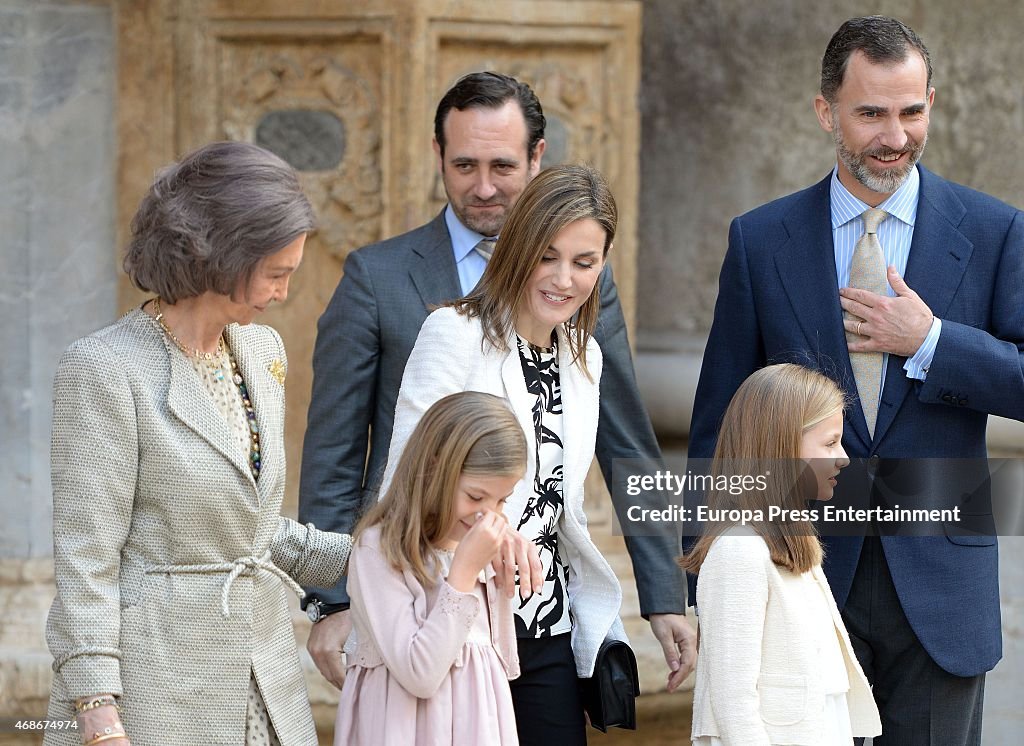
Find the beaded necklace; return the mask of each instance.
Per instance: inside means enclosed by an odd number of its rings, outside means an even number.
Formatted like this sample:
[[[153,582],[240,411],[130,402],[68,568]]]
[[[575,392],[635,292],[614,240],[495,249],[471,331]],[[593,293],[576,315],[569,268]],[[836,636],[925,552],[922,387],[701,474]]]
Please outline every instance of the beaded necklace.
[[[241,397],[250,435],[250,453],[249,466],[254,478],[258,479],[261,468],[261,449],[259,429],[252,401],[234,355],[230,348],[225,345],[223,335],[218,339],[218,348],[216,353],[207,353],[197,349],[193,350],[182,343],[171,330],[164,320],[159,297],[154,302],[155,317],[162,329],[181,351],[187,355],[207,364],[219,363],[226,349],[230,364],[232,380],[238,390]],[[216,381],[223,381],[224,374],[221,366],[213,374]]]
[[[228,347],[228,355],[232,371],[232,379],[238,389],[242,399],[251,436],[250,455],[249,465],[254,477],[258,479],[261,467],[261,457],[259,429],[253,405],[232,350]]]

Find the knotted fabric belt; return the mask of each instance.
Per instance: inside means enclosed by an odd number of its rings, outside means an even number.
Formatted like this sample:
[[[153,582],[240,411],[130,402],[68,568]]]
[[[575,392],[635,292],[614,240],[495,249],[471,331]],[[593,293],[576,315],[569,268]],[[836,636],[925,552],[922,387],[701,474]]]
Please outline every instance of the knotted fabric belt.
[[[273,563],[269,550],[260,557],[248,556],[239,558],[231,562],[189,565],[167,565],[148,567],[146,574],[212,574],[227,573],[221,592],[222,615],[226,618],[230,618],[229,597],[231,588],[236,579],[243,575],[253,575],[259,571],[278,577],[301,598],[305,595],[303,589],[288,575]]]

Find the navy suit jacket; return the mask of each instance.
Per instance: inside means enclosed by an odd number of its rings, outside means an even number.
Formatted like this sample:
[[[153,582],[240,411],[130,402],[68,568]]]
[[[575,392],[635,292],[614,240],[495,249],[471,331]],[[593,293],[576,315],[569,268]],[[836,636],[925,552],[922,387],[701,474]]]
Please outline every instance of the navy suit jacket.
[[[1024,420],[1024,217],[1020,211],[989,196],[945,180],[920,167],[921,180],[918,213],[904,280],[942,321],[941,335],[925,382],[908,379],[903,368],[905,358],[890,354],[873,438],[869,434],[857,396],[842,323],[830,220],[830,176],[810,188],[757,208],[733,221],[711,330],[694,404],[689,455],[701,459],[712,456],[720,421],[733,394],[745,378],[768,363],[811,361],[840,382],[853,403],[845,422],[843,444],[851,458],[881,459],[986,457],[986,422],[989,413]],[[881,540],[893,581],[908,620],[926,650],[940,667],[955,675],[972,676],[992,669],[1001,656],[997,545],[995,536],[888,537]],[[849,593],[863,540],[855,537],[826,539],[825,571],[841,609]]]

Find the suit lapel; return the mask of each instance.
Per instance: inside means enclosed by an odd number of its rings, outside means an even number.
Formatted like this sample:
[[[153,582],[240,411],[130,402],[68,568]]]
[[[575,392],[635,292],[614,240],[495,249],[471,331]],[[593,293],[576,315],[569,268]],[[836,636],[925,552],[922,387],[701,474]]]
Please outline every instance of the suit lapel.
[[[410,276],[426,309],[462,297],[462,292],[449,235],[443,211],[429,224],[430,231],[427,241],[421,246],[413,246],[412,250],[418,257],[410,269]]]
[[[939,319],[945,315],[960,284],[973,251],[973,244],[957,229],[967,210],[943,179],[920,167],[921,182],[916,222],[904,278],[910,288],[916,292]],[[874,440],[879,442],[893,421],[905,397],[912,387],[912,383],[903,370],[904,358],[889,355],[885,383],[876,424]]]
[[[807,347],[815,363],[825,372],[840,371],[845,391],[856,392],[842,320],[842,312],[838,294],[838,279],[835,267],[835,256],[830,217],[831,213],[829,190],[831,174],[806,192],[804,198],[782,220],[790,238],[775,255],[775,263],[781,283],[790,301],[793,312],[807,340]],[[871,442],[862,409],[858,406],[847,419],[858,437],[866,446]]]
[[[187,426],[222,454],[248,478],[252,479],[248,466],[234,439],[227,423],[217,409],[216,405],[193,368],[191,362],[171,348],[165,337],[170,365],[170,381],[167,400],[168,408]]]

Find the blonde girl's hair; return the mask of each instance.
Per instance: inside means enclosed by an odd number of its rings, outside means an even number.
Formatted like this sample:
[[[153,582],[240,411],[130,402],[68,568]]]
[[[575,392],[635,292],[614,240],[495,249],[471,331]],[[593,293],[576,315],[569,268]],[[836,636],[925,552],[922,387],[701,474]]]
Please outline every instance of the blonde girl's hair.
[[[461,475],[486,476],[523,475],[527,461],[526,441],[518,421],[503,399],[489,394],[469,391],[446,396],[432,405],[417,424],[401,456],[389,489],[379,502],[360,521],[355,533],[356,539],[370,526],[379,526],[381,552],[397,571],[409,570],[425,587],[436,583],[433,547],[448,534],[454,524],[454,506],[457,483]]]
[[[799,365],[788,363],[765,367],[747,378],[734,395],[724,415],[710,469],[715,476],[768,474],[766,490],[742,490],[738,496],[726,490],[710,490],[708,497],[708,507],[760,510],[766,518],[771,505],[797,509],[805,507],[803,501],[816,494],[816,486],[809,482],[813,476],[800,459],[802,436],[806,431],[845,408],[845,398],[837,384],[821,373]],[[822,547],[812,522],[765,521],[752,524],[767,544],[773,563],[796,573],[806,572],[822,561]],[[678,561],[689,572],[698,572],[716,538],[734,524],[718,522],[706,524],[703,533],[690,552]]]
[[[509,338],[514,328],[517,312],[525,296],[527,283],[557,234],[568,225],[583,219],[594,219],[604,231],[603,257],[607,257],[617,226],[617,207],[607,182],[598,171],[586,165],[558,165],[543,171],[529,183],[511,210],[480,282],[468,296],[451,304],[461,313],[481,320],[485,341],[500,351],[507,351]],[[586,346],[596,327],[600,306],[600,281],[565,330],[574,362],[589,376],[586,363]]]

